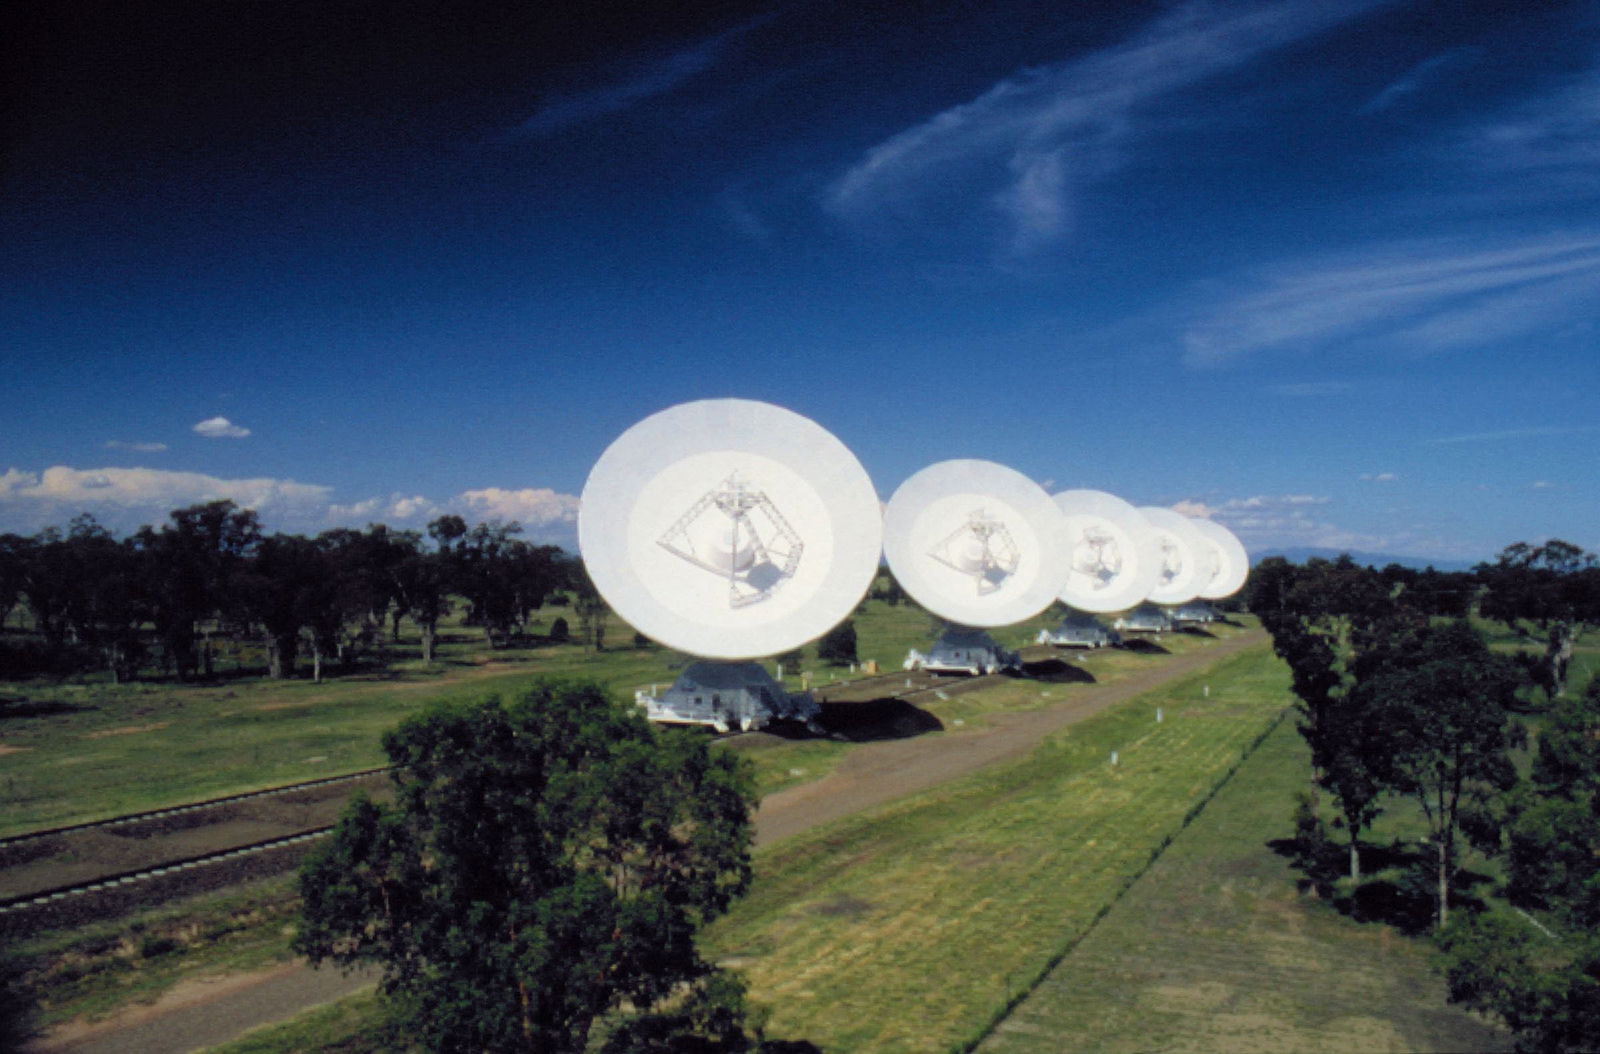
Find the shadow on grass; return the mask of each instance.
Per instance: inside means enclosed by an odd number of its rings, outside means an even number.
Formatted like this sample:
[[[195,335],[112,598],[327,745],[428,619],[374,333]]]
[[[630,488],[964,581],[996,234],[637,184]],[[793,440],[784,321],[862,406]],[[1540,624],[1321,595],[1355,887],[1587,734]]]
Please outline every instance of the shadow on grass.
[[[33,702],[23,698],[0,697],[0,721],[91,711],[98,710],[100,707],[64,702]]]
[[[900,699],[882,698],[865,702],[843,703],[822,702],[818,723],[830,737],[855,742],[901,739],[943,730],[944,726],[936,716]]]
[[[1088,670],[1059,658],[1052,658],[1024,663],[1022,673],[1009,675],[1049,683],[1095,683],[1096,679]]]
[[[1186,625],[1178,628],[1177,632],[1193,636],[1215,639],[1215,634],[1201,626],[1193,625]]]
[[[1291,861],[1303,876],[1298,884],[1302,893],[1312,892],[1342,914],[1358,922],[1376,922],[1389,925],[1412,937],[1431,930],[1436,912],[1435,858],[1429,849],[1396,843],[1386,846],[1359,844],[1362,879],[1349,878],[1348,846],[1335,841],[1315,841],[1309,846],[1297,838],[1282,838],[1265,843],[1278,855]],[[1451,909],[1470,909],[1484,904],[1477,891],[1492,884],[1490,875],[1464,869],[1458,871],[1451,895]]]
[[[1127,637],[1119,646],[1122,650],[1138,654],[1166,655],[1170,654],[1169,650],[1153,640],[1142,637]]]

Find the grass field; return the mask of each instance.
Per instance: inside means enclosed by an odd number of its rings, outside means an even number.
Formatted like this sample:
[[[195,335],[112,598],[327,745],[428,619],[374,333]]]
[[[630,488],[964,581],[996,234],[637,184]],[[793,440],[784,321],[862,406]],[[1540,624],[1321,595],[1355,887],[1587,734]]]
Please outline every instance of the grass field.
[[[998,768],[783,844],[758,857],[757,888],[710,932],[710,946],[748,978],[754,999],[770,1009],[773,1034],[810,1040],[830,1051],[928,1051],[954,1048],[978,1035],[1001,1007],[1027,988],[1142,870],[1286,706],[1285,673],[1265,647],[1052,736],[1025,762]],[[1200,681],[1215,683],[1208,699],[1201,696]]]
[[[1266,843],[1289,833],[1290,796],[1304,783],[1309,761],[1304,743],[1289,720],[1281,724],[1172,846],[978,1049],[995,1054],[1052,1054],[1063,1049],[1061,1037],[1071,1036],[1071,1049],[1111,1051],[1489,1051],[1510,1049],[1506,1038],[1463,1011],[1446,1005],[1443,981],[1430,971],[1428,944],[1403,938],[1385,924],[1357,924],[1299,891],[1297,871]]]
[[[0,835],[97,819],[384,764],[379,737],[398,721],[436,701],[514,693],[535,676],[563,676],[593,680],[626,696],[642,685],[671,683],[684,657],[659,647],[632,647],[633,630],[613,617],[606,652],[595,653],[575,644],[540,644],[489,652],[476,631],[457,625],[446,626],[438,662],[428,667],[411,658],[414,640],[394,649],[397,661],[387,670],[316,682],[240,677],[191,686],[157,681],[114,686],[102,676],[0,683]],[[910,646],[928,641],[930,617],[916,608],[869,602],[857,618],[859,655],[897,666]],[[845,746],[812,744],[792,751],[802,762],[778,756],[757,758],[763,792],[825,773]],[[1091,659],[1105,675],[1149,665],[1161,656],[1116,653]],[[1047,621],[1042,618],[1001,632],[1008,647],[1024,643]],[[819,666],[809,646],[806,661],[816,685],[850,672]],[[1173,649],[1198,647],[1205,639],[1181,634],[1169,638]],[[951,720],[979,717],[959,704],[951,709]],[[798,674],[787,678],[798,689]]]
[[[714,948],[752,980],[754,999],[772,1009],[768,1035],[816,1042],[828,1051],[963,1049],[987,1035],[984,1051],[1123,1050],[1504,1050],[1504,1038],[1444,1003],[1442,984],[1428,970],[1426,947],[1383,926],[1357,924],[1297,890],[1296,873],[1266,843],[1290,833],[1290,796],[1306,779],[1304,747],[1283,712],[1285,671],[1262,649],[1077,726],[1043,744],[1034,758],[758,853],[758,888],[711,933]],[[357,1038],[377,1011],[369,999],[357,997],[225,1048],[231,1054],[373,1049]]]

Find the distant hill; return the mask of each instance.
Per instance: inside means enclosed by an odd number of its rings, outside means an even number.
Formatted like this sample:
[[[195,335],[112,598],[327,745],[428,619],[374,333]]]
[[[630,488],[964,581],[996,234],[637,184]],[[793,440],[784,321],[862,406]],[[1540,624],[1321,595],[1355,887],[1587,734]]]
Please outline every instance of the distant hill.
[[[1292,563],[1302,563],[1311,558],[1335,559],[1346,552],[1358,564],[1381,569],[1390,564],[1420,570],[1431,567],[1440,572],[1469,571],[1480,562],[1490,562],[1487,557],[1482,561],[1471,561],[1439,559],[1324,548],[1299,547],[1295,548],[1266,550],[1249,554],[1252,566],[1269,557],[1280,556]]]

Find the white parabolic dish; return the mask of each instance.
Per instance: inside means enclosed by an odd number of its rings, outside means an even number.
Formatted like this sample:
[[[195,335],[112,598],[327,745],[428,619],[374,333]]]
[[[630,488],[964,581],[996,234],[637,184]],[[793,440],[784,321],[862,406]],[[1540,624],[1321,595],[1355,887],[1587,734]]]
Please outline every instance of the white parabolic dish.
[[[1247,553],[1239,539],[1227,528],[1209,519],[1191,518],[1191,524],[1215,550],[1217,559],[1215,573],[1210,583],[1200,589],[1198,596],[1205,599],[1219,599],[1233,595],[1244,585],[1249,573],[1249,561]]]
[[[809,419],[779,407],[751,400],[717,399],[680,404],[650,416],[627,430],[604,451],[592,470],[582,494],[578,522],[579,547],[590,576],[607,603],[634,628],[666,646],[706,659],[746,660],[785,652],[827,632],[855,610],[878,570],[882,534],[881,505],[870,479],[854,455],[833,435]]]
[[[884,513],[884,556],[904,591],[931,612],[961,626],[988,628],[1020,623],[1043,610],[1058,597],[1066,571],[1066,521],[1052,499],[1041,487],[1016,471],[993,462],[963,459],[940,462],[922,469],[904,482],[890,499]]]
[[[1170,509],[1155,507],[1142,507],[1138,510],[1144,515],[1156,533],[1163,555],[1163,567],[1155,587],[1147,599],[1159,604],[1182,604],[1194,599],[1213,580],[1214,560],[1211,546],[1206,543],[1189,518]]]
[[[1155,586],[1162,569],[1162,554],[1157,536],[1141,513],[1121,498],[1104,491],[1081,489],[1057,493],[1053,499],[1066,518],[1069,541],[1068,551],[1069,573],[1059,599],[1076,609],[1087,612],[1107,613],[1130,609],[1145,600]]]

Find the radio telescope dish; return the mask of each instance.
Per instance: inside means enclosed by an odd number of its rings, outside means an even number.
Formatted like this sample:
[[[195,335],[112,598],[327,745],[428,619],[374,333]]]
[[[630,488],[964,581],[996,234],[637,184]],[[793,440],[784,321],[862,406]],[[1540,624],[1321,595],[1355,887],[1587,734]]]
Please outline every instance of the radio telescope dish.
[[[1205,599],[1219,599],[1233,595],[1244,585],[1249,573],[1249,561],[1247,553],[1239,539],[1226,527],[1212,520],[1200,518],[1191,518],[1192,525],[1216,552],[1216,570],[1211,582],[1200,589],[1198,596]]]
[[[1069,490],[1056,494],[1053,499],[1065,516],[1069,539],[1067,554],[1069,573],[1059,599],[1079,611],[1104,613],[1128,610],[1146,598],[1154,590],[1163,565],[1159,539],[1142,513],[1120,497],[1098,490]]]
[[[1162,554],[1162,567],[1155,586],[1147,598],[1158,604],[1181,604],[1196,597],[1202,588],[1211,582],[1214,571],[1214,556],[1211,548],[1194,527],[1190,519],[1170,509],[1155,507],[1142,507],[1138,510],[1145,516],[1157,538]]]
[[[744,660],[781,653],[822,635],[841,621],[859,604],[877,571],[881,545],[881,510],[873,484],[853,454],[834,436],[808,418],[769,404],[737,398],[682,403],[646,418],[627,430],[604,451],[592,470],[582,494],[578,522],[579,547],[588,572],[607,603],[636,630],[667,646],[707,660]]]
[[[965,459],[940,462],[916,472],[896,490],[884,511],[884,554],[893,573],[906,592],[929,611],[963,627],[999,627],[1023,621],[1042,611],[1058,596],[1065,573],[1066,525],[1060,510],[1041,487],[1016,471],[993,462]]]

